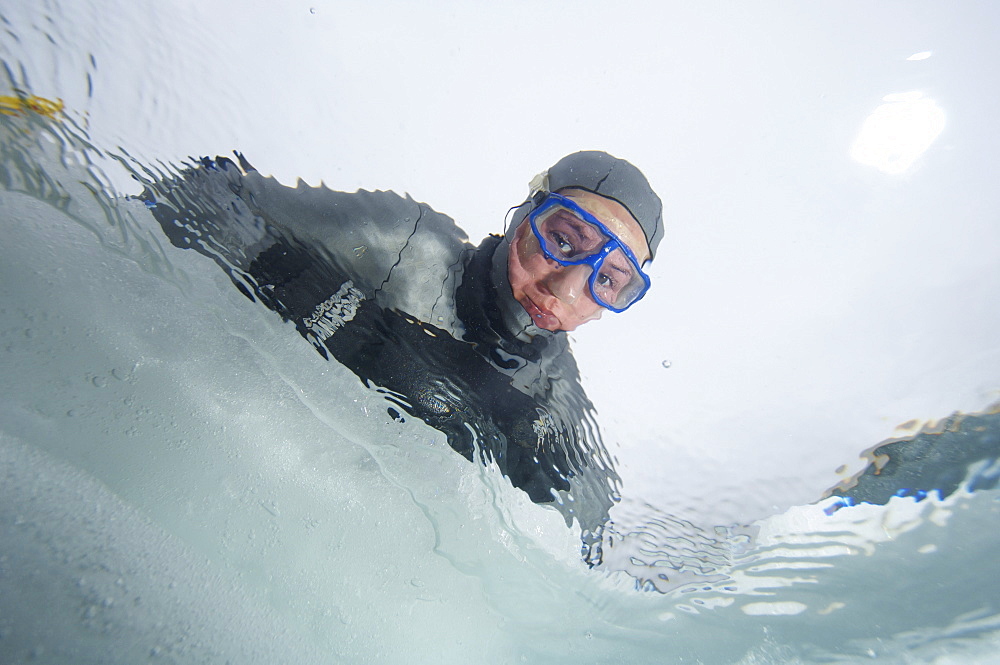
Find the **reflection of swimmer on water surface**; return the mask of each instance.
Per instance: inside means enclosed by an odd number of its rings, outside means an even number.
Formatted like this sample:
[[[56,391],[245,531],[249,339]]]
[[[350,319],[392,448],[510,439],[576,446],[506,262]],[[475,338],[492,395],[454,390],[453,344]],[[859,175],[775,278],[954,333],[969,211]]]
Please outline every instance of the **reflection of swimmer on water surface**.
[[[452,448],[472,460],[476,447],[536,503],[554,502],[569,519],[576,516],[585,530],[599,529],[618,493],[619,479],[601,442],[565,333],[610,311],[622,312],[642,298],[650,284],[641,266],[651,258],[662,235],[661,203],[640,171],[629,163],[601,152],[580,152],[564,158],[534,182],[531,197],[515,209],[508,231],[473,247],[451,218],[393,192],[337,192],[321,187],[286,187],[259,174],[240,156],[240,167],[228,159],[206,160],[175,178],[151,184],[143,197],[173,244],[199,251],[219,263],[248,297],[257,299],[292,322],[323,356],[336,358],[365,381],[382,389],[397,407],[445,433]]]
[[[914,435],[881,443],[864,454],[870,463],[860,473],[828,491],[828,495],[842,497],[841,501],[833,505],[831,510],[860,503],[886,504],[894,497],[912,497],[919,501],[927,497],[946,498],[961,489],[969,492],[996,488],[1000,482],[1000,402],[981,413],[969,414],[957,413],[943,420],[927,425]]]

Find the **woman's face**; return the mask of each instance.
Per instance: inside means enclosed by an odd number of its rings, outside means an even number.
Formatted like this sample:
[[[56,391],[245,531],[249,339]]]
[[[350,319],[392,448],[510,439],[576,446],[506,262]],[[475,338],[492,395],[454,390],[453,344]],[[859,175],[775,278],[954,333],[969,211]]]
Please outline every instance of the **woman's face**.
[[[514,297],[531,317],[537,327],[552,331],[572,331],[584,323],[600,318],[604,310],[592,297],[588,284],[591,268],[586,265],[563,266],[547,258],[543,252],[527,217],[516,230],[508,260],[508,275]],[[623,205],[613,200],[585,190],[568,188],[557,192],[570,199],[592,214],[631,249],[641,264],[649,258],[648,246],[640,225]]]

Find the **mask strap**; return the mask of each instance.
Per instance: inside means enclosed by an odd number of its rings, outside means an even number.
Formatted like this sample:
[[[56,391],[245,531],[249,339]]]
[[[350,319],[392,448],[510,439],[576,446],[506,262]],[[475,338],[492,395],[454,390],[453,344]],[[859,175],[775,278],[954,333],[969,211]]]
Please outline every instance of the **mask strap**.
[[[548,171],[544,171],[535,176],[529,183],[529,195],[527,200],[519,206],[515,206],[509,209],[505,218],[504,236],[509,240],[512,240],[514,230],[523,222],[526,217],[528,212],[539,205],[549,193],[549,182]],[[517,218],[516,212],[524,206],[529,201],[531,205],[524,214]],[[511,224],[516,221],[516,224]]]

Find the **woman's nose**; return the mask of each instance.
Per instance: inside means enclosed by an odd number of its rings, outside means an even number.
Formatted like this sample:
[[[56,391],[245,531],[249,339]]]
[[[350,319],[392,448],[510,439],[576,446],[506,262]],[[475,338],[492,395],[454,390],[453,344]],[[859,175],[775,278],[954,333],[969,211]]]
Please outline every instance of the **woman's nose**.
[[[573,304],[582,296],[589,292],[588,280],[592,269],[586,265],[563,266],[551,274],[548,283],[549,288],[558,299],[568,304]]]

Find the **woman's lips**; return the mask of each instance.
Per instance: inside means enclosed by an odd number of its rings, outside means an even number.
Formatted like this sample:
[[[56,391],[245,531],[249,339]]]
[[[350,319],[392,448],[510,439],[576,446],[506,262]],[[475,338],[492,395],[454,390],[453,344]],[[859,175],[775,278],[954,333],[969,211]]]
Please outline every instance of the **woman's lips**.
[[[559,319],[551,312],[539,306],[529,297],[525,295],[521,305],[529,315],[538,327],[551,331],[558,330],[560,323]]]

